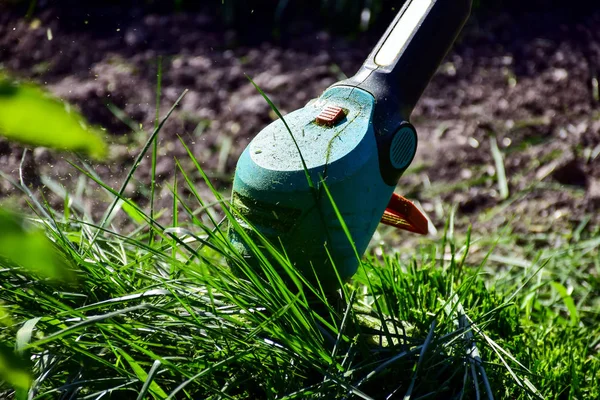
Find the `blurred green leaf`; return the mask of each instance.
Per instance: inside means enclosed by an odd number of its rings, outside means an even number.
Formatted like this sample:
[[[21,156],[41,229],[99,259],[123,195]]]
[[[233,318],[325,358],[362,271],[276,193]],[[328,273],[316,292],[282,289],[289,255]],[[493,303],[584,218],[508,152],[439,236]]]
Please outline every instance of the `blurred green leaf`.
[[[0,76],[0,135],[12,140],[31,145],[85,153],[97,159],[105,157],[106,153],[106,145],[102,139],[99,131],[87,126],[83,117],[67,105],[54,98],[36,86],[29,84],[17,84],[4,77]]]
[[[7,259],[12,262],[21,266],[29,271],[41,276],[63,281],[68,280],[73,280],[73,276],[66,263],[59,258],[58,254],[53,245],[41,230],[37,229],[26,229],[21,219],[17,216],[5,210],[0,209],[0,263],[2,258]]]
[[[558,292],[566,307],[569,312],[571,325],[576,325],[579,321],[579,315],[575,303],[573,299],[569,294],[565,286],[560,283],[556,282],[551,282],[551,286]]]
[[[14,324],[14,322],[11,317],[9,313],[7,312],[5,308],[6,307],[4,304],[0,302],[0,326],[9,326]]]
[[[3,344],[0,344],[0,380],[4,380],[16,390],[19,391],[27,391],[32,383],[32,380],[27,363],[20,357],[15,354],[12,349]]]

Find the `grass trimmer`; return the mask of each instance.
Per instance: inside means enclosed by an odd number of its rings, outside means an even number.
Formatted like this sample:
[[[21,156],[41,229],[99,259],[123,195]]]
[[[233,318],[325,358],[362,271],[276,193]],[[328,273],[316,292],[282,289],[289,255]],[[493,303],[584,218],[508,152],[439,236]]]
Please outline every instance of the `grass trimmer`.
[[[317,99],[312,100],[304,107],[268,125],[249,144],[238,161],[233,187],[232,204],[238,213],[238,222],[252,236],[253,229],[265,236],[277,247],[282,247],[292,263],[308,277],[329,288],[338,286],[338,278],[347,279],[356,272],[359,260],[380,222],[416,233],[427,234],[428,221],[413,203],[393,192],[397,182],[413,160],[417,147],[417,132],[407,120],[432,76],[449,50],[470,14],[472,0],[408,0],[355,76],[332,85]],[[233,228],[229,238],[243,256],[252,259],[253,253]]]

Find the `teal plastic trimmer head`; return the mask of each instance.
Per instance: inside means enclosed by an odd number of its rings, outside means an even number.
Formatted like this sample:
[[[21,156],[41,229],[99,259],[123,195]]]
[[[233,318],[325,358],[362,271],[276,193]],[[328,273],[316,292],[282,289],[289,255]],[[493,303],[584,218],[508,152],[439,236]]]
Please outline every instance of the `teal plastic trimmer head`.
[[[357,255],[363,254],[379,222],[422,234],[427,233],[427,220],[412,203],[393,193],[398,180],[413,160],[417,146],[417,133],[408,118],[430,79],[449,50],[470,14],[472,0],[408,0],[356,75],[331,86],[317,99],[311,101],[304,107],[267,126],[252,140],[238,161],[233,187],[232,204],[239,214],[238,222],[251,234],[253,228],[269,239],[278,249],[282,247],[293,264],[309,278],[328,288],[337,287],[339,281],[332,266],[344,280],[356,273],[358,262]],[[230,240],[244,257],[253,258],[253,254],[235,230],[230,229]],[[325,188],[325,184],[352,238],[351,243]]]

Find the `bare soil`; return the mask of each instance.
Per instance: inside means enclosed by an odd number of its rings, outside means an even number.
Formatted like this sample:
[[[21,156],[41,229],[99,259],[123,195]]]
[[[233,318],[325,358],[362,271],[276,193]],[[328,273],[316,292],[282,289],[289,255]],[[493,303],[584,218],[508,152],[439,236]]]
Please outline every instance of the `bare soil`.
[[[94,169],[110,186],[119,187],[155,121],[157,60],[162,57],[163,72],[159,114],[164,115],[184,89],[189,92],[159,135],[159,206],[168,208],[172,200],[170,190],[176,171],[175,158],[181,159],[185,169],[193,170],[180,142],[180,137],[224,191],[230,183],[238,156],[253,136],[276,117],[245,76],[249,76],[265,91],[284,114],[301,107],[341,77],[355,73],[377,39],[377,32],[369,32],[352,39],[327,33],[307,21],[297,21],[292,32],[277,40],[267,36],[259,40],[222,27],[219,20],[204,13],[155,15],[136,10],[107,10],[105,15],[69,15],[49,7],[28,20],[13,11],[0,12],[0,65],[15,75],[40,82],[54,94],[78,107],[91,122],[106,128],[112,145],[111,158]],[[545,11],[497,14],[472,18],[456,46],[429,85],[411,119],[419,131],[419,151],[414,164],[401,180],[397,191],[418,202],[439,228],[448,217],[450,205],[456,204],[461,223],[471,223],[482,232],[496,230],[516,217],[518,230],[528,233],[571,230],[589,218],[588,230],[600,224],[600,107],[598,83],[600,72],[600,8],[588,12]],[[73,157],[38,148],[25,157],[25,182],[42,189],[50,180],[75,189],[79,173],[64,159]],[[127,188],[126,195],[141,204],[147,204],[150,164],[146,159]],[[23,152],[22,147],[0,141],[0,170],[16,179]],[[491,145],[495,140],[502,154],[511,196],[502,200]],[[107,105],[124,113],[142,132],[134,133]],[[0,197],[14,197],[16,193],[7,180],[1,180]]]

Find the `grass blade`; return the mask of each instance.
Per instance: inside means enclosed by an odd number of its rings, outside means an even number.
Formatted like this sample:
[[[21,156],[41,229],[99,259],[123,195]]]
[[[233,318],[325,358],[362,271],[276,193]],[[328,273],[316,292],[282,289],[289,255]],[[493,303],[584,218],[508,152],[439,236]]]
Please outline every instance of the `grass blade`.
[[[151,176],[150,191],[151,189],[150,201],[150,219],[154,220],[154,206],[156,186],[156,169],[158,149],[158,134],[153,138],[152,155]],[[159,57],[157,63],[157,72],[156,95],[156,113],[154,130],[157,131],[159,124],[160,102],[161,96],[162,74],[162,57]],[[152,244],[154,240],[154,235],[150,235],[150,243]]]
[[[496,175],[498,180],[498,186],[501,198],[506,200],[509,196],[509,189],[504,164],[503,157],[498,147],[497,141],[496,137],[492,136],[490,138],[490,145],[493,159],[494,159],[496,171]]]
[[[144,382],[144,386],[140,392],[140,397],[144,393],[148,391],[148,387],[151,392],[159,398],[163,399],[167,397],[167,394],[162,390],[158,384],[150,379],[148,374],[145,371],[128,353],[121,349],[118,349],[118,351],[128,363],[137,377],[141,382]],[[161,362],[157,361],[153,364],[152,369],[156,370]]]

